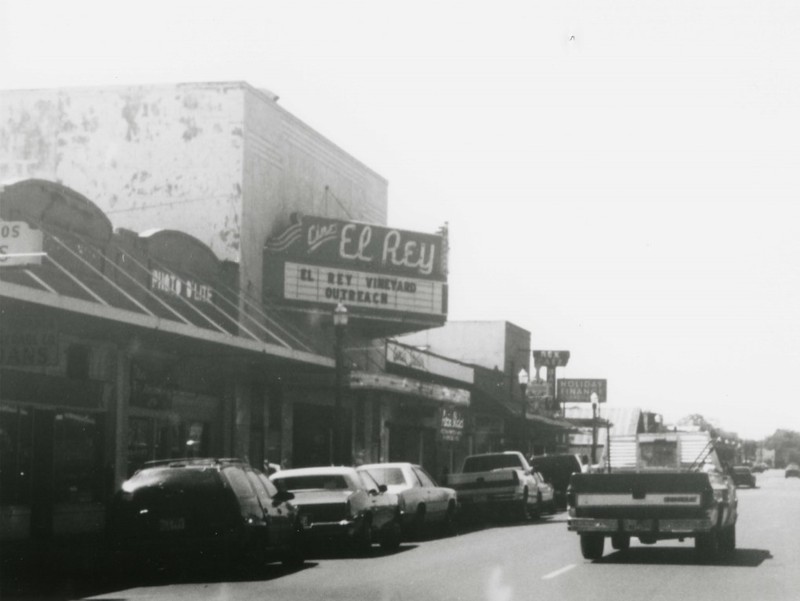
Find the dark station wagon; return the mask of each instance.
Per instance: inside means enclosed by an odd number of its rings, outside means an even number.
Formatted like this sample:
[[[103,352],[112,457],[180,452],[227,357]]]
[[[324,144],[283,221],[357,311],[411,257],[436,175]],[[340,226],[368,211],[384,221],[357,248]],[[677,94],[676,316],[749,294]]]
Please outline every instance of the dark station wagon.
[[[290,502],[293,497],[291,493],[280,491],[261,473],[237,459],[176,459],[147,464],[124,483],[112,501],[109,513],[108,534],[112,552],[120,564],[135,569],[160,569],[184,565],[192,566],[201,563],[231,568],[242,567],[258,567],[269,561],[281,560],[288,565],[302,565],[302,529],[296,509]]]

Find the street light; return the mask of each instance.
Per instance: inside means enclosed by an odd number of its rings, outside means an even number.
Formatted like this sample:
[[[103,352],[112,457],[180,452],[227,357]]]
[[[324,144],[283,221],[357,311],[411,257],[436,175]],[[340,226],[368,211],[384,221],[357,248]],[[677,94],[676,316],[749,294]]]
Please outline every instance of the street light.
[[[597,394],[593,392],[590,397],[592,408],[592,444],[591,455],[592,465],[596,464],[597,435],[598,435],[597,428],[597,418],[598,402],[599,398]]]
[[[529,374],[523,367],[518,374],[518,380],[521,392],[522,400],[521,411],[521,415],[524,420],[527,412],[526,394],[527,388],[529,381]]]
[[[342,465],[346,463],[343,450],[343,429],[342,406],[344,365],[343,356],[343,341],[348,322],[348,310],[341,301],[335,308],[333,314],[333,320],[335,336],[335,375],[334,408],[333,453],[333,461],[335,465]]]

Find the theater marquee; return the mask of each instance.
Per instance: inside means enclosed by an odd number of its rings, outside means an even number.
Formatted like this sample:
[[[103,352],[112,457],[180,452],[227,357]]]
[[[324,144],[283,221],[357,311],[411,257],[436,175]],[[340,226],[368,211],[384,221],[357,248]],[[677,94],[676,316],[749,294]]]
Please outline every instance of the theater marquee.
[[[375,314],[395,313],[444,318],[447,312],[446,243],[443,236],[399,230],[368,224],[294,215],[292,225],[281,234],[267,241],[264,254],[264,283],[266,295],[290,302],[332,305],[342,302],[350,308],[359,308]]]

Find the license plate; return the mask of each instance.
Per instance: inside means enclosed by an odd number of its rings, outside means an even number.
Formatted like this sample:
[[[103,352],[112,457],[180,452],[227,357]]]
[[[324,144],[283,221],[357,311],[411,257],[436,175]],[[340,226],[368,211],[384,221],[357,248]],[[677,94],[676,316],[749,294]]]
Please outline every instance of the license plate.
[[[624,520],[624,527],[626,531],[644,531],[648,532],[653,530],[654,526],[654,519],[641,519],[639,520]]]
[[[186,526],[184,518],[172,518],[168,519],[163,519],[159,520],[159,530],[168,532],[175,531],[179,531],[184,530]]]

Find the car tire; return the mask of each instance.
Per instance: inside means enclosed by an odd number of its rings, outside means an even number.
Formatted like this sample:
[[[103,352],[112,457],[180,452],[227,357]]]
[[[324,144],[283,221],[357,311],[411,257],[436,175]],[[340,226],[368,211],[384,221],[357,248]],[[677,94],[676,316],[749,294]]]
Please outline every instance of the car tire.
[[[601,535],[595,534],[580,534],[580,543],[582,555],[586,559],[595,560],[600,559],[603,555],[605,538]]]
[[[402,536],[401,535],[401,529],[398,523],[394,523],[388,524],[381,529],[379,539],[379,544],[382,550],[387,551],[394,551],[398,549],[401,543]]]
[[[452,536],[457,534],[457,520],[455,503],[451,502],[448,506],[442,525],[442,532],[444,536]]]
[[[627,551],[630,547],[630,536],[623,534],[612,535],[611,540],[612,548],[619,551]]]
[[[424,504],[420,503],[417,507],[412,524],[411,533],[415,539],[421,539],[425,537],[426,508]]]
[[[529,492],[527,488],[523,491],[523,496],[516,509],[514,512],[514,517],[519,521],[525,522],[529,520],[531,516],[528,505],[529,501]]]

